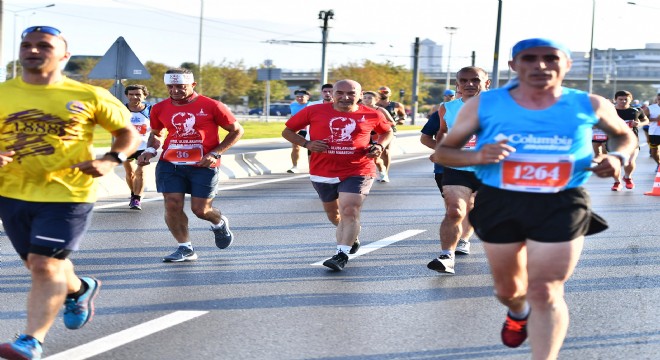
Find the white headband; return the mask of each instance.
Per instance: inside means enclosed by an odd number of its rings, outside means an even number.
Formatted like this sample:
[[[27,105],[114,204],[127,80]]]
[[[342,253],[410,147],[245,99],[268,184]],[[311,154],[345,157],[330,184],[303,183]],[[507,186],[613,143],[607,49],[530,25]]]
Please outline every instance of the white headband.
[[[166,85],[183,84],[190,84],[194,83],[194,77],[192,73],[181,74],[177,74],[171,73],[173,74],[164,74],[164,82]]]

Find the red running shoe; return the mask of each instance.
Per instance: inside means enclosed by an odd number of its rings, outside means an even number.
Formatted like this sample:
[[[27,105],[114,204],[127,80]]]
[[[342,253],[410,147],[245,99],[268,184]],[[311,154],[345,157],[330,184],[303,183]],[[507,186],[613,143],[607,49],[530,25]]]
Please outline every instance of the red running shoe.
[[[618,180],[616,183],[615,181],[611,189],[613,191],[617,191],[621,190],[621,184]]]
[[[518,320],[511,318],[508,313],[501,332],[501,338],[504,345],[508,347],[514,348],[518,347],[526,340],[527,336],[526,323],[527,325],[527,318],[522,320]]]
[[[625,187],[628,189],[634,189],[635,186],[632,180],[632,178],[629,178],[623,177],[623,181],[625,182]]]

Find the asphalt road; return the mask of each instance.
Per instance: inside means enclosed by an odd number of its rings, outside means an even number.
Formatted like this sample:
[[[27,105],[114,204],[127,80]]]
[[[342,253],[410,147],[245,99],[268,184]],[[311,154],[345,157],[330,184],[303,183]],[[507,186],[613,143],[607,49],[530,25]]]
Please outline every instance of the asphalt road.
[[[66,331],[59,316],[45,344],[45,359],[371,359],[529,359],[529,344],[511,350],[500,344],[499,332],[506,311],[492,296],[492,283],[480,241],[473,240],[472,255],[457,258],[456,276],[441,276],[425,266],[440,251],[437,230],[444,211],[425,153],[398,158],[391,171],[392,183],[375,185],[363,208],[361,239],[365,253],[352,259],[343,272],[332,272],[317,264],[334,253],[334,229],[328,222],[306,175],[274,175],[224,181],[215,204],[228,216],[237,240],[226,251],[215,248],[209,226],[189,213],[191,232],[199,261],[166,265],[160,259],[176,247],[163,221],[163,204],[158,193],[148,193],[141,212],[128,210],[128,198],[109,198],[98,201],[93,223],[80,251],[73,258],[79,275],[92,275],[104,281],[93,321],[82,330]],[[610,191],[611,180],[592,178],[587,187],[592,196],[594,209],[611,223],[610,230],[587,239],[581,262],[565,288],[572,321],[560,359],[657,359],[660,352],[660,205],[660,198],[642,195],[651,189],[655,170],[650,159],[642,154],[636,178],[637,188],[616,193]],[[0,339],[5,341],[24,328],[26,295],[31,278],[2,235],[0,283]]]

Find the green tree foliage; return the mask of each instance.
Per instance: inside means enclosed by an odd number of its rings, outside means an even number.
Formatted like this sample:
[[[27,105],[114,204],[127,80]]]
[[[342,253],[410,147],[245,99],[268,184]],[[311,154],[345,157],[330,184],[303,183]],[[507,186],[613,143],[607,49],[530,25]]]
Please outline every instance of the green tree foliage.
[[[141,84],[146,86],[150,93],[149,99],[163,99],[169,97],[166,86],[164,85],[163,78],[164,74],[171,66],[150,61],[148,61],[144,64],[151,77],[150,79],[132,80],[127,80],[124,85],[135,84]]]
[[[259,107],[264,105],[266,89],[266,81],[257,81],[257,68],[250,68],[247,73],[252,82],[248,91],[247,94],[249,98],[249,107]],[[270,102],[284,101],[290,94],[290,92],[285,81],[277,80],[273,80],[269,82],[270,84]]]
[[[370,60],[364,60],[363,64],[351,63],[332,69],[332,77],[329,82],[333,82],[344,79],[351,79],[361,83],[363,91],[375,91],[382,86],[388,86],[393,92],[392,99],[396,101],[400,101],[399,92],[402,88],[405,93],[403,101],[406,104],[410,104],[412,95],[412,82],[413,72],[400,65],[394,65],[388,61],[384,63],[377,63]],[[427,97],[428,92],[424,86],[420,86],[418,97],[420,102]],[[423,84],[423,79],[420,78],[418,83]]]

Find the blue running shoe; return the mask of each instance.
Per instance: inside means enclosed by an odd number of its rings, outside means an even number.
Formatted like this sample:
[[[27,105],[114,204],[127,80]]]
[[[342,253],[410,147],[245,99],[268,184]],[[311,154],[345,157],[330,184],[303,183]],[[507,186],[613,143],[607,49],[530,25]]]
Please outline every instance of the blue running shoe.
[[[78,329],[82,327],[91,320],[94,314],[94,301],[98,293],[102,283],[98,280],[90,277],[81,277],[80,279],[88,285],[88,290],[84,293],[76,300],[67,297],[64,304],[64,324],[69,329]]]
[[[36,360],[41,359],[41,355],[43,351],[40,343],[35,339],[22,334],[16,339],[14,343],[6,343],[0,344],[0,357],[5,359],[26,360]]]

